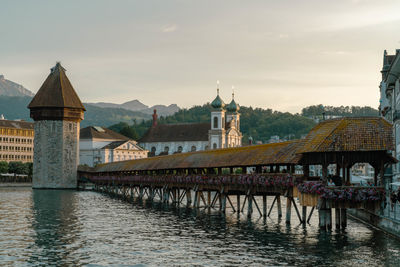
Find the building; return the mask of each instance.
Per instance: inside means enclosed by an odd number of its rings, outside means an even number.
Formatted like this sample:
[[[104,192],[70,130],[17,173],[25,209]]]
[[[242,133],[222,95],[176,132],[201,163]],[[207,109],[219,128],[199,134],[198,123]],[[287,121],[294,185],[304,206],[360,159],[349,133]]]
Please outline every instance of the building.
[[[151,127],[139,141],[139,145],[150,151],[150,156],[161,155],[165,155],[177,153],[191,152],[195,151],[213,149],[232,147],[237,147],[242,145],[242,134],[240,131],[240,120],[239,105],[235,102],[233,93],[231,103],[227,107],[219,95],[219,89],[217,89],[217,96],[212,102],[211,121],[208,123],[194,123],[166,124],[158,125],[157,120],[156,109],[153,115],[153,123]]]
[[[79,140],[80,122],[83,118],[85,109],[69,80],[65,73],[65,69],[58,62],[53,68],[45,81],[28,106],[30,110],[30,115],[34,122],[34,143],[33,188],[72,189],[77,187],[77,168],[79,160]]]
[[[138,146],[137,143],[129,138],[104,127],[91,126],[81,129],[79,145],[80,149],[79,152],[80,164],[92,167],[98,164],[118,161],[139,159],[140,158],[147,158],[148,151]]]
[[[29,122],[21,121],[15,121],[0,119],[0,161],[13,162],[11,161],[29,162],[33,162],[33,154],[34,132],[34,128],[33,123]]]
[[[383,67],[381,71],[382,76],[382,80],[380,84],[380,104],[379,109],[380,115],[387,119],[387,120],[393,124],[393,128],[395,140],[395,151],[393,151],[393,156],[400,160],[400,49],[397,49],[395,55],[388,55],[386,51],[384,51],[383,62]],[[400,164],[398,163],[393,166],[392,170],[393,174],[393,181],[400,181]]]

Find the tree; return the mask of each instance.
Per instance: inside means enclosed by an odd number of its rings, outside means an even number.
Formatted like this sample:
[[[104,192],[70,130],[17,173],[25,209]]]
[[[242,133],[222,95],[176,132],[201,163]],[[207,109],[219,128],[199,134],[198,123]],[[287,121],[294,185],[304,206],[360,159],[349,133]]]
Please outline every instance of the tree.
[[[9,167],[8,163],[4,161],[1,161],[0,164],[0,174],[8,173]]]
[[[130,138],[134,140],[140,139],[139,138],[139,137],[134,128],[130,126],[125,126],[127,127],[122,128],[120,132],[120,134],[121,134]]]
[[[9,165],[9,171],[10,173],[21,174],[27,174],[29,173],[29,169],[28,165],[25,164],[19,161],[17,162],[10,162]]]

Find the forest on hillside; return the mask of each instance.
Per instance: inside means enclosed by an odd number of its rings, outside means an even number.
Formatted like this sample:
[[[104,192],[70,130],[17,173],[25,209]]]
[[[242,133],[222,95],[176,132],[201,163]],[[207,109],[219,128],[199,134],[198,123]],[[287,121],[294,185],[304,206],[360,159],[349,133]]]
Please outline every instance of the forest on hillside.
[[[321,104],[317,105],[314,105],[303,108],[301,114],[303,116],[316,118],[322,116],[323,113],[329,116],[342,116],[346,117],[355,116],[378,116],[379,114],[378,110],[371,107],[366,106],[362,107],[358,106],[342,106],[338,107],[330,106],[324,106]]]
[[[315,124],[313,120],[302,116],[298,114],[285,113],[266,109],[247,107],[240,107],[241,121],[241,130],[243,134],[243,142],[246,142],[250,136],[256,141],[260,141],[265,142],[269,140],[271,136],[278,135],[282,138],[291,139],[299,138],[310,130]],[[202,106],[197,106],[187,109],[182,109],[173,115],[165,117],[160,117],[158,123],[162,124],[179,123],[209,122],[212,108],[208,103]],[[141,137],[151,125],[151,120],[147,121],[135,122],[131,125],[124,123],[119,123],[110,127],[110,128],[123,134],[131,133],[135,133],[133,136]]]

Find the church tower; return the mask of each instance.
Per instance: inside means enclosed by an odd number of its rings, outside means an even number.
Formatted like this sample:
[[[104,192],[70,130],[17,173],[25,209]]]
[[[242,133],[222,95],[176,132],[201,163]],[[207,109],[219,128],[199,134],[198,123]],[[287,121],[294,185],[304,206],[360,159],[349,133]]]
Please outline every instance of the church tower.
[[[242,135],[240,131],[240,115],[239,111],[240,107],[239,104],[236,103],[234,99],[234,93],[232,93],[232,100],[228,106],[226,107],[227,113],[227,128],[226,141],[227,147],[237,147],[242,145]]]
[[[79,98],[66,75],[65,70],[59,62],[51,70],[49,75],[31,102],[28,106],[30,110],[30,116],[34,121],[34,129],[35,133],[34,140],[33,186],[33,188],[66,189],[73,189],[77,187],[77,168],[79,161],[79,143],[80,121],[83,120],[85,109]]]
[[[211,105],[213,109],[211,113],[211,129],[209,132],[209,145],[210,149],[213,149],[222,148],[226,147],[225,128],[226,119],[225,116],[225,111],[224,109],[225,105],[222,99],[220,98],[219,93],[219,88],[217,88],[217,95],[216,97],[211,104]]]

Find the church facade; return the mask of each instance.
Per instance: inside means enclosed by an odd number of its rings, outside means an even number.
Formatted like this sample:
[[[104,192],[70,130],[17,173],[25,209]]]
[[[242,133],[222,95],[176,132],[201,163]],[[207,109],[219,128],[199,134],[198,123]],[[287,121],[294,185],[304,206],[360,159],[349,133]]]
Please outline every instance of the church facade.
[[[238,147],[242,145],[242,134],[240,131],[240,119],[239,106],[234,99],[234,95],[232,95],[232,100],[229,105],[225,105],[219,94],[219,89],[217,89],[217,95],[211,104],[212,108],[211,115],[211,119],[209,123],[192,123],[170,124],[158,124],[156,110],[154,110],[153,119],[153,123],[151,127],[142,138],[138,141],[139,145],[150,152],[150,156],[165,155],[177,153],[194,152],[194,151],[232,147]]]

